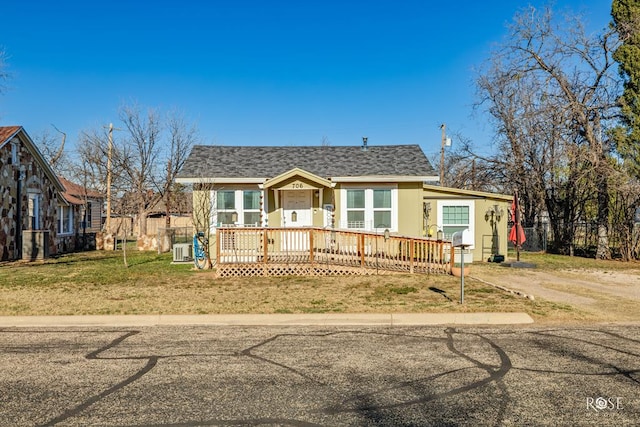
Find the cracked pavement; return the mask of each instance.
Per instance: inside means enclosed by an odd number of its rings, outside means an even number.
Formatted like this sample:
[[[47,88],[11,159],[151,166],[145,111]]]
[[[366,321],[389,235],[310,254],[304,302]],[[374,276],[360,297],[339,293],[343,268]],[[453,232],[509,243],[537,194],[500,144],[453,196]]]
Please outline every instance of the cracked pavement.
[[[418,327],[318,327],[163,326],[132,328],[0,328],[0,426],[281,426],[552,425],[635,425],[640,417],[640,324],[562,328],[533,326],[473,327],[424,326]]]

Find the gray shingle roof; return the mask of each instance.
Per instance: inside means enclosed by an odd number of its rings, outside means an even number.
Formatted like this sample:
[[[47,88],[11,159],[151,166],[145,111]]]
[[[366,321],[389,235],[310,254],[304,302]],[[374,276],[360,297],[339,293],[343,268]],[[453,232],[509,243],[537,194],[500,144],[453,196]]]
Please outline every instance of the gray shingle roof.
[[[272,178],[298,167],[323,178],[369,176],[430,176],[435,175],[434,169],[418,145],[403,145],[369,146],[366,151],[359,146],[208,146],[198,145],[193,148],[178,177],[179,178]]]

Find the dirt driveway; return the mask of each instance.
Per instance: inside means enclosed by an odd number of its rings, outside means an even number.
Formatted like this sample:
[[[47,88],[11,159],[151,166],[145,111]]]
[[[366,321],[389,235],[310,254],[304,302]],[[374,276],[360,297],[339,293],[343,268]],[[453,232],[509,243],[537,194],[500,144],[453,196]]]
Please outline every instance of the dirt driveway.
[[[640,321],[640,270],[609,270],[569,269],[545,271],[534,268],[516,268],[477,263],[473,265],[471,277],[531,295],[537,300],[542,299],[573,307],[577,313],[576,321],[592,321],[619,322]]]

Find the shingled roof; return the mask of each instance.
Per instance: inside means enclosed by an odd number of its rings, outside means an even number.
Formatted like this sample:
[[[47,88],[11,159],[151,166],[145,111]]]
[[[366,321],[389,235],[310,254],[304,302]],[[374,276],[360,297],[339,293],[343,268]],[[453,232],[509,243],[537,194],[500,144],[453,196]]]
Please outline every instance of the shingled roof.
[[[323,178],[342,177],[390,176],[416,177],[422,179],[427,176],[437,175],[419,145],[402,145],[370,146],[365,150],[359,146],[205,146],[199,145],[194,147],[178,176],[179,181],[188,181],[192,179],[223,178],[272,178],[296,168],[302,169]]]
[[[20,126],[3,126],[5,127],[0,127],[0,147],[4,145],[7,142],[16,134],[22,129]]]

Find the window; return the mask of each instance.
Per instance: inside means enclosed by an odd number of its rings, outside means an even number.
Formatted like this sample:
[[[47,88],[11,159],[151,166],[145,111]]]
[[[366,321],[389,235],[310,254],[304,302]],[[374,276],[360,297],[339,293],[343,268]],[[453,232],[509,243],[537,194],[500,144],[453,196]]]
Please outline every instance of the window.
[[[397,190],[394,188],[382,187],[372,188],[350,188],[343,190],[342,196],[346,203],[341,210],[341,226],[346,228],[368,230],[384,229],[397,230]]]
[[[217,191],[217,200],[216,204],[217,208],[217,223],[221,225],[234,225],[237,220],[237,213],[235,210],[235,191]],[[236,217],[234,219],[234,213]]]
[[[71,206],[60,206],[58,209],[58,225],[57,230],[59,234],[69,234],[73,233],[73,212]]]
[[[392,216],[391,189],[373,189],[373,210],[374,228],[391,228],[392,224],[391,219]]]
[[[85,228],[92,228],[92,204],[89,202],[87,202],[85,210]]]
[[[446,201],[438,202],[439,225],[443,231],[445,241],[446,240],[451,240],[452,234],[468,228],[472,236],[474,235],[474,226],[473,222],[474,214],[474,206],[473,201],[459,200],[461,201]]]
[[[452,234],[456,232],[469,228],[469,206],[443,206],[443,229],[444,235],[447,240],[451,239]]]
[[[346,190],[347,198],[347,228],[365,228],[365,190]]]
[[[221,226],[236,225],[238,224],[248,226],[261,226],[261,200],[262,192],[259,190],[221,190],[216,192],[216,212],[213,214],[217,216],[216,224]]]
[[[28,193],[28,213],[29,221],[28,226],[32,230],[40,230],[40,205],[39,201],[40,199],[39,194],[33,193]]]
[[[11,164],[17,166],[19,162],[18,151],[18,143],[12,140],[11,145]]]
[[[261,219],[260,204],[260,198],[261,192],[259,191],[252,190],[248,191],[243,191],[243,224],[245,225],[260,226]]]

